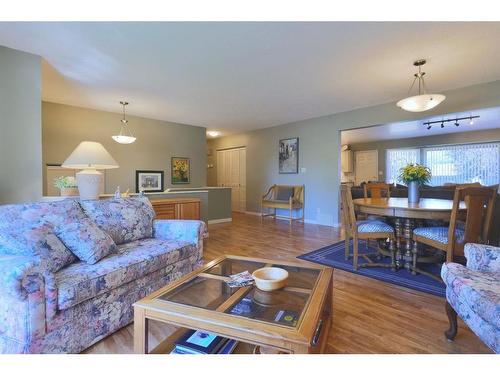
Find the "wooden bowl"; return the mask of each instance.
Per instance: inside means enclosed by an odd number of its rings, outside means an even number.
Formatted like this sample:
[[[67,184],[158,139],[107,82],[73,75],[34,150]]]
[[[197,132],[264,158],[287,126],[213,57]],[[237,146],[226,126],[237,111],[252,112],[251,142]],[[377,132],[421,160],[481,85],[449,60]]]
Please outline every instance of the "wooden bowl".
[[[274,267],[264,267],[257,270],[253,272],[252,276],[258,289],[265,291],[270,291],[277,290],[282,288],[286,285],[288,277],[288,272],[282,268]]]

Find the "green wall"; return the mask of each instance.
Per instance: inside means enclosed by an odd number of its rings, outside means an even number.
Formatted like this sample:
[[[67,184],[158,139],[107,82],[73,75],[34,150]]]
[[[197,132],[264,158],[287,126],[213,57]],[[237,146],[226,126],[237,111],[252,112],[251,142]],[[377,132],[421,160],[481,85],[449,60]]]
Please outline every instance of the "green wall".
[[[23,52],[0,46],[0,204],[40,200],[42,192],[42,158],[41,135],[41,78],[40,57]]]
[[[260,196],[273,183],[288,184],[305,184],[306,208],[306,221],[328,225],[338,225],[339,221],[338,209],[340,176],[340,130],[349,129],[400,121],[417,120],[424,114],[406,112],[397,107],[394,102],[282,125],[225,137],[209,141],[208,147],[212,150],[212,155],[207,162],[215,165],[209,172],[208,183],[214,185],[216,178],[216,149],[247,146],[247,211],[260,211]],[[445,92],[447,99],[440,105],[431,111],[425,112],[425,116],[429,116],[500,106],[500,81],[466,87]],[[278,139],[299,137],[299,168],[305,168],[305,172],[291,175],[279,175],[278,170]]]
[[[130,116],[127,116],[129,126],[137,140],[134,144],[126,145],[118,144],[110,137],[120,131],[121,114],[94,110],[47,102],[43,102],[42,109],[43,137],[43,164],[61,164],[81,141],[88,140],[100,142],[116,160],[121,167],[106,171],[105,189],[107,193],[113,193],[118,185],[122,192],[128,189],[135,193],[135,170],[164,170],[165,189],[172,186],[193,187],[206,186],[206,128]],[[171,185],[170,161],[173,156],[190,158],[191,168],[191,184]]]

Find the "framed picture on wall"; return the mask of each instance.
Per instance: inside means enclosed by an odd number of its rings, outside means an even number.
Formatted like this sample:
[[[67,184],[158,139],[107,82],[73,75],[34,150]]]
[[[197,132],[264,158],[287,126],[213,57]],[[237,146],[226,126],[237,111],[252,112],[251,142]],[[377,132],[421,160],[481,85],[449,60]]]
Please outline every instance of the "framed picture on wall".
[[[149,192],[164,192],[164,171],[136,170],[136,192],[139,193],[140,191]]]
[[[190,159],[183,157],[171,157],[171,184],[190,184]]]
[[[288,139],[283,139],[279,141],[279,174],[298,174],[299,148],[299,138],[290,138]]]

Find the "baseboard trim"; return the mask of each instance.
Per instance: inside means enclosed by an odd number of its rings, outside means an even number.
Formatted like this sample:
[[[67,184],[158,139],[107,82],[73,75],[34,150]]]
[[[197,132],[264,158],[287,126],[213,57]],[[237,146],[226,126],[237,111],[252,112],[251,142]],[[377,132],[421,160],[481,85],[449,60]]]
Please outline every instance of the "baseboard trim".
[[[214,224],[227,222],[231,222],[232,220],[232,218],[224,218],[222,219],[218,219],[208,220],[208,224]]]
[[[303,222],[309,224],[313,224],[326,226],[336,228],[342,227],[340,223],[336,223],[332,225],[325,224],[319,223],[316,221],[308,219],[304,219]],[[247,211],[246,210],[245,214],[257,216],[261,216],[261,212]],[[285,216],[278,216],[277,214],[276,219],[289,221],[289,218]],[[301,221],[303,220],[296,218],[298,219],[294,219],[294,221]],[[270,217],[272,216],[270,216],[263,218],[265,219]]]

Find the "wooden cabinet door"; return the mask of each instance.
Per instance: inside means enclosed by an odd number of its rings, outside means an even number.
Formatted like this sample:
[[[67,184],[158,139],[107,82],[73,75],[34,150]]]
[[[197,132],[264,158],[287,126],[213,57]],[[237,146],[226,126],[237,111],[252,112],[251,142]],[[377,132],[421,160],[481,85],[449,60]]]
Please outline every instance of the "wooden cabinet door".
[[[176,217],[176,213],[175,204],[153,204],[154,209],[156,214],[156,219],[175,219]]]
[[[177,204],[176,211],[176,218],[178,219],[189,220],[199,220],[200,218],[200,206],[199,202],[191,202],[189,203],[183,203]]]

